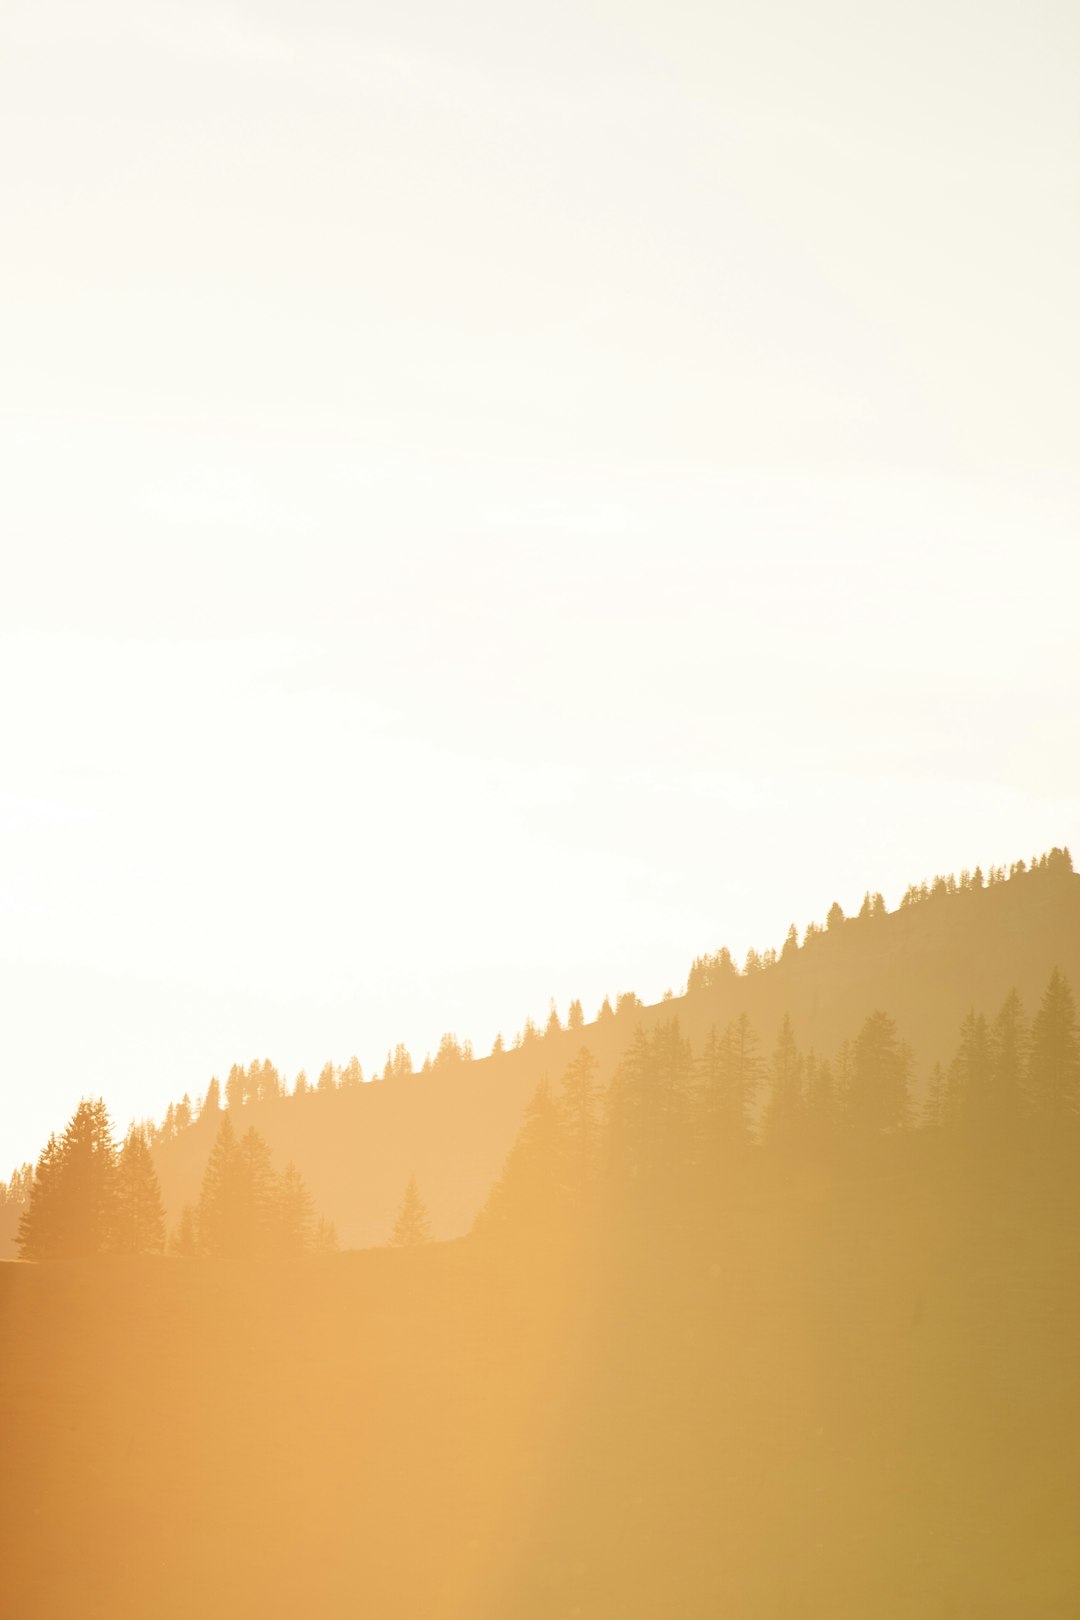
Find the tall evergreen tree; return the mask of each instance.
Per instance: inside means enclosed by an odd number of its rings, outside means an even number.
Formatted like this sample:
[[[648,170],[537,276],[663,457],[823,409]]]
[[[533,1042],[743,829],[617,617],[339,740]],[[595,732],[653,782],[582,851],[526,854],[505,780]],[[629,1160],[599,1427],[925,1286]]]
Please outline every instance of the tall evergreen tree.
[[[985,1132],[993,1118],[992,1067],[990,1036],[985,1017],[971,1009],[962,1023],[958,1047],[946,1074],[944,1102],[944,1123],[969,1131],[974,1130]]]
[[[505,1162],[504,1169],[477,1222],[479,1231],[511,1233],[533,1245],[563,1227],[566,1208],[563,1179],[564,1165],[564,1139],[560,1111],[551,1094],[547,1078],[541,1079],[525,1111],[524,1121]]]
[[[1069,984],[1056,966],[1045,990],[1031,1030],[1028,1088],[1034,1110],[1039,1116],[1049,1119],[1059,1119],[1077,1112],[1080,1102],[1080,1040],[1073,997]]]
[[[67,1258],[97,1255],[106,1251],[113,1240],[117,1165],[109,1118],[103,1100],[83,1099],[60,1139],[51,1138],[39,1161],[29,1204],[21,1219],[17,1242],[21,1256],[28,1259]]]
[[[846,1104],[846,1124],[859,1135],[871,1135],[897,1130],[907,1123],[909,1112],[908,1090],[911,1066],[911,1051],[899,1040],[893,1019],[880,1010],[867,1017],[851,1048]]]
[[[430,1218],[419,1193],[415,1175],[410,1175],[389,1241],[393,1247],[412,1247],[431,1242]]]
[[[198,1227],[195,1208],[188,1202],[183,1207],[178,1225],[170,1237],[169,1252],[173,1255],[184,1258],[194,1258],[199,1252]]]
[[[597,1061],[589,1049],[583,1045],[564,1073],[559,1101],[564,1143],[564,1174],[567,1191],[572,1202],[580,1206],[588,1203],[594,1186],[598,1163],[599,1139],[598,1090],[595,1080]]]
[[[828,1147],[835,1136],[838,1112],[835,1081],[831,1064],[826,1058],[819,1059],[813,1051],[807,1055],[805,1069],[805,1118],[808,1141],[817,1149]]]
[[[1022,1002],[1014,988],[1009,992],[990,1028],[990,1053],[993,1103],[995,1122],[1003,1131],[1011,1129],[1024,1112],[1025,1086],[1030,1045],[1030,1034]]]
[[[16,1242],[21,1258],[28,1260],[38,1260],[54,1257],[59,1253],[63,1230],[62,1183],[62,1154],[60,1141],[53,1132],[39,1157],[29,1191],[29,1197],[20,1217]]]
[[[314,1244],[315,1230],[315,1214],[312,1196],[296,1166],[289,1162],[277,1181],[273,1197],[274,1205],[273,1234],[275,1250],[288,1257],[298,1257],[310,1252]]]
[[[116,1177],[114,1246],[119,1252],[134,1255],[160,1254],[164,1248],[165,1224],[161,1193],[149,1145],[144,1132],[135,1126],[129,1131],[119,1156]]]
[[[797,1144],[803,1133],[805,1102],[803,1086],[805,1064],[796,1042],[790,1016],[784,1014],[769,1068],[770,1091],[763,1124],[763,1135],[766,1146],[789,1148]]]

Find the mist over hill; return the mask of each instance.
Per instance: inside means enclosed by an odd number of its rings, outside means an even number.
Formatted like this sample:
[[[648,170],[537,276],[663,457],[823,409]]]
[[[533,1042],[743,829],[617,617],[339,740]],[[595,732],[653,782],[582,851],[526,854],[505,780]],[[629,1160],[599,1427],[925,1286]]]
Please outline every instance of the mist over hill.
[[[269,1063],[235,1071],[226,1091],[244,1129],[255,1126],[279,1162],[294,1160],[346,1248],[385,1243],[406,1183],[415,1174],[440,1240],[466,1234],[483,1205],[518,1132],[528,1100],[545,1075],[555,1082],[584,1044],[596,1058],[601,1084],[609,1079],[634,1036],[674,1017],[696,1053],[711,1034],[746,1013],[763,1052],[770,1050],[786,1015],[801,1049],[829,1059],[875,1009],[888,1012],[912,1055],[912,1097],[921,1104],[934,1063],[947,1065],[969,1010],[992,1015],[1015,988],[1030,1016],[1054,967],[1080,986],[1080,881],[1065,850],[1038,859],[984,875],[979,871],[912,887],[892,913],[878,896],[867,895],[860,915],[845,919],[836,906],[799,941],[793,930],[781,949],[751,954],[740,970],[722,948],[691,963],[685,993],[646,1007],[626,992],[589,1023],[572,1007],[570,1028],[556,1016],[543,1031],[528,1023],[514,1045],[480,1059],[448,1037],[434,1060],[415,1073],[403,1047],[390,1056],[383,1077],[358,1083],[346,1067],[289,1096]],[[153,1151],[170,1227],[196,1198],[219,1119],[215,1107],[154,1133]],[[0,1243],[14,1235],[15,1213],[0,1209]]]

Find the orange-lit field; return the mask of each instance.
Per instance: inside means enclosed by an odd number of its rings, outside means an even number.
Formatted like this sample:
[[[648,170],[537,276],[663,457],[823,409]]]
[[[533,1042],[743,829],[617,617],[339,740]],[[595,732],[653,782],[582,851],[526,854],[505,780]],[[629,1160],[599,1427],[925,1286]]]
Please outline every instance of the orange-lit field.
[[[974,1167],[895,1145],[857,1168],[756,1169],[713,1200],[695,1238],[595,1239],[588,1251],[512,1253],[474,1239],[402,1252],[364,1251],[283,1264],[105,1260],[0,1267],[3,1494],[0,1524],[5,1612],[25,1620],[296,1615],[553,1620],[557,1617],[1075,1616],[1080,1603],[1080,1181],[1072,1137]]]

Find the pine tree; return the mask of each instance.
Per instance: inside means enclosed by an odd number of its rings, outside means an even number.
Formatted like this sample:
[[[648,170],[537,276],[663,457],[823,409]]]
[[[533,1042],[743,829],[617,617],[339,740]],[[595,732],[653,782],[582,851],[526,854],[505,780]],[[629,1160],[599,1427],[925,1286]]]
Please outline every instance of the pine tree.
[[[965,1129],[985,1132],[993,1117],[992,1068],[990,1037],[985,1017],[971,1009],[962,1023],[958,1048],[947,1072],[944,1099],[944,1123]]]
[[[225,1091],[227,1106],[233,1110],[238,1110],[243,1104],[245,1097],[247,1082],[246,1074],[241,1065],[233,1063],[226,1081]]]
[[[274,1187],[273,1237],[275,1250],[287,1256],[298,1257],[310,1252],[314,1244],[315,1230],[315,1217],[313,1199],[302,1177],[294,1164],[289,1162]]]
[[[59,1253],[63,1234],[61,1194],[62,1184],[62,1159],[60,1142],[53,1132],[38,1159],[26,1206],[21,1213],[16,1242],[21,1257],[30,1261],[55,1257]]]
[[[580,1207],[588,1202],[596,1176],[599,1146],[598,1094],[595,1078],[597,1061],[589,1049],[583,1045],[564,1073],[559,1103],[564,1141],[564,1163],[566,1187],[571,1200]]]
[[[1013,989],[1008,994],[990,1028],[990,1057],[993,1122],[1002,1131],[1009,1131],[1023,1115],[1025,1101],[1025,1085],[1030,1045],[1030,1036],[1023,1006],[1017,991]]]
[[[119,1252],[132,1255],[160,1254],[164,1248],[165,1224],[161,1194],[149,1145],[144,1132],[133,1126],[125,1140],[117,1164],[114,1222],[114,1246]]]
[[[564,1139],[560,1111],[552,1097],[547,1078],[541,1079],[525,1111],[524,1121],[505,1162],[504,1169],[477,1221],[477,1229],[486,1232],[509,1232],[532,1242],[562,1226],[566,1207],[564,1192]]]
[[[60,1140],[52,1136],[39,1161],[29,1204],[21,1219],[17,1242],[21,1256],[27,1259],[67,1258],[97,1255],[107,1251],[113,1239],[116,1178],[116,1152],[112,1141],[111,1126],[103,1100],[82,1100]]]
[[[1076,1112],[1080,1103],[1080,1038],[1072,992],[1063,975],[1055,966],[1031,1028],[1028,1088],[1034,1110],[1041,1117],[1056,1120]]]
[[[820,1059],[811,1051],[807,1056],[805,1070],[805,1113],[808,1136],[815,1148],[827,1147],[835,1135],[837,1120],[837,1107],[836,1088],[832,1067],[827,1058]]]
[[[238,1163],[238,1146],[230,1109],[223,1113],[216,1138],[211,1150],[203,1178],[196,1216],[199,1252],[213,1256],[233,1256],[239,1253],[241,1245],[241,1175]]]
[[[748,1017],[744,1012],[718,1035],[715,1026],[711,1027],[700,1056],[694,1065],[696,1084],[692,1108],[692,1127],[695,1144],[694,1157],[705,1167],[732,1150],[744,1147],[750,1140],[752,1107],[761,1075],[756,1037]]]
[[[169,1240],[169,1253],[182,1258],[193,1258],[199,1254],[198,1228],[195,1207],[188,1202],[183,1207],[178,1225]]]
[[[649,1036],[639,1024],[613,1076],[608,1092],[607,1130],[612,1170],[623,1186],[636,1186],[639,1192],[655,1194],[672,1183],[690,1157],[690,1093],[693,1063],[690,1045],[682,1038],[678,1018],[658,1023]]]
[[[250,1127],[238,1143],[239,1185],[239,1200],[242,1213],[240,1228],[241,1236],[240,1257],[247,1258],[274,1251],[278,1235],[277,1179],[273,1170],[270,1149],[255,1127]]]
[[[945,1073],[940,1062],[935,1062],[930,1074],[926,1096],[922,1112],[921,1123],[927,1130],[940,1130],[947,1123],[947,1081]]]
[[[418,1190],[415,1175],[410,1175],[389,1241],[394,1247],[412,1247],[431,1242],[430,1218]]]
[[[767,1146],[789,1148],[797,1142],[802,1132],[805,1101],[803,1091],[804,1061],[796,1043],[790,1017],[785,1013],[769,1068],[770,1092],[763,1124],[764,1140]]]
[[[898,1038],[894,1021],[881,1010],[868,1015],[851,1049],[846,1104],[846,1123],[859,1134],[870,1135],[899,1129],[908,1121],[908,1089],[911,1066],[911,1052]]]

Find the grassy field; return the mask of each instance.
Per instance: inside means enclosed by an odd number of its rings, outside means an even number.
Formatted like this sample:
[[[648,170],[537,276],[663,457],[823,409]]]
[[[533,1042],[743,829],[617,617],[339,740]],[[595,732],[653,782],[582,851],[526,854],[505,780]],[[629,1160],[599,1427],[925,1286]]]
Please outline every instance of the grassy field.
[[[693,1240],[604,1241],[569,1253],[503,1254],[469,1240],[406,1252],[366,1251],[262,1267],[180,1260],[0,1266],[0,1555],[5,1611],[20,1620],[294,1615],[473,1620],[665,1617],[1073,1617],[1080,1609],[1080,1204],[1069,1141],[1046,1163],[1015,1157],[995,1168],[883,1161],[852,1174],[761,1169],[718,1197]]]

